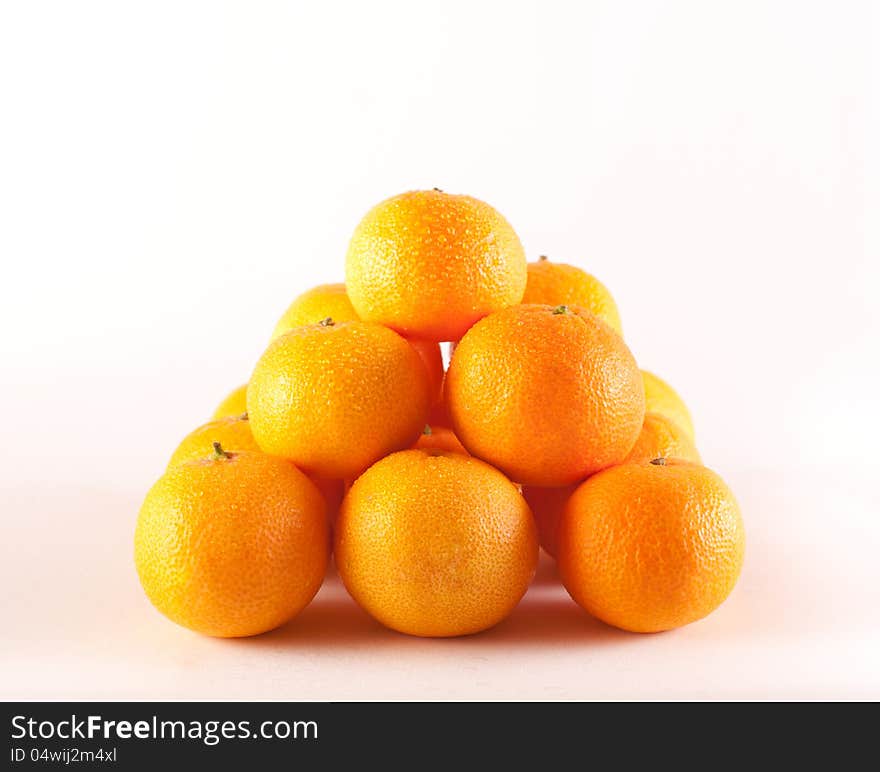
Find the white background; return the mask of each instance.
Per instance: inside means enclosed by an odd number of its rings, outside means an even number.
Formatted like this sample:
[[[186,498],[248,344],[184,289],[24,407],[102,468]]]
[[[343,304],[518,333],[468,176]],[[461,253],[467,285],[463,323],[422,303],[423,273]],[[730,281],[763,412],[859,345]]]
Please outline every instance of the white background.
[[[321,667],[283,695],[201,679],[179,663],[190,647],[215,646],[166,625],[137,594],[128,552],[138,502],[183,434],[204,420],[228,390],[246,380],[278,317],[293,296],[317,283],[342,280],[346,243],[360,216],[377,201],[407,189],[437,186],[488,200],[513,222],[531,259],[542,253],[586,268],[606,282],[620,305],[626,339],[642,365],[674,383],[692,408],[703,458],[731,481],[743,504],[751,545],[742,586],[717,617],[664,645],[684,662],[694,634],[710,648],[720,645],[706,625],[746,643],[736,656],[764,663],[751,682],[738,671],[711,681],[656,681],[665,659],[616,660],[624,689],[609,681],[596,692],[558,671],[558,693],[516,668],[518,691],[506,695],[502,670],[476,696],[684,696],[765,695],[880,696],[877,551],[880,547],[878,477],[878,180],[878,13],[869,2],[470,2],[433,3],[10,2],[0,9],[0,402],[4,409],[0,450],[6,583],[15,585],[2,612],[19,696],[139,695],[145,692],[102,667],[128,672],[125,643],[83,663],[84,633],[133,608],[124,638],[157,635],[175,652],[176,671],[155,652],[155,666],[178,696],[432,696],[431,686],[408,673],[398,692],[373,662],[374,682],[353,664],[348,688],[324,684]],[[36,639],[49,635],[75,652],[50,675]],[[103,584],[119,581],[116,600],[100,601]],[[211,648],[221,666],[238,649]],[[771,622],[781,627],[770,645],[762,636]]]

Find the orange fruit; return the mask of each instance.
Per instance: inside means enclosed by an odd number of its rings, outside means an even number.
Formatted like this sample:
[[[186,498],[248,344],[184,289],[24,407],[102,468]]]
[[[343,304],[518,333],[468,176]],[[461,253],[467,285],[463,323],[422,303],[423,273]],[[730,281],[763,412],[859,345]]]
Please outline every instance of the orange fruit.
[[[646,402],[646,411],[658,413],[670,419],[677,425],[686,431],[693,441],[695,437],[694,428],[691,415],[683,400],[671,386],[659,377],[643,369],[642,373]]]
[[[284,624],[308,604],[322,583],[329,557],[329,536],[324,501],[314,484],[289,462],[260,453],[225,453],[218,444],[214,457],[184,463],[167,471],[148,492],[139,514],[135,535],[135,561],[141,584],[153,605],[172,621],[197,632],[217,637],[239,637],[259,634]]]
[[[433,426],[427,423],[422,433],[413,447],[422,450],[439,450],[469,455],[458,439],[450,428],[442,426]]]
[[[536,530],[529,508],[513,483],[491,466],[471,457],[439,451],[408,450],[383,458],[357,479],[344,499],[335,531],[335,560],[345,587],[359,605],[381,623],[397,631],[418,636],[443,637],[476,633],[497,624],[513,610],[528,588],[537,566],[538,548]]]
[[[575,306],[596,314],[619,334],[623,333],[617,306],[610,292],[598,279],[580,268],[568,264],[552,262],[545,256],[541,256],[537,262],[528,263],[528,278],[525,292],[521,302],[525,304],[542,304]]]
[[[727,598],[738,578],[743,562],[745,533],[739,509],[731,491],[715,472],[689,461],[659,459],[654,462],[626,464],[599,472],[578,487],[565,507],[558,529],[558,564],[563,583],[573,599],[587,611],[608,624],[634,632],[656,632],[683,626],[707,616]]]
[[[540,546],[551,556],[555,558],[557,554],[557,539],[558,525],[567,502],[577,486],[577,484],[554,488],[531,486],[524,486],[522,492],[533,513],[538,530]]]
[[[493,464],[518,483],[549,487],[572,484],[603,468],[621,462],[631,450],[641,430],[644,417],[644,395],[641,376],[633,356],[619,335],[592,313],[564,306],[519,305],[495,313],[477,323],[458,343],[446,376],[445,397],[456,435],[470,453]]]
[[[658,457],[679,458],[698,463],[702,462],[700,456],[690,436],[680,427],[670,419],[658,413],[646,413],[643,426],[635,445],[624,462],[650,461]]]
[[[344,284],[334,284],[320,285],[304,293],[296,298],[277,324],[272,336],[272,340],[287,332],[298,327],[313,325],[329,319],[336,323],[360,320],[351,304]],[[442,382],[444,372],[442,354],[438,343],[426,340],[407,339],[420,356],[429,376],[434,401],[439,400],[442,392]]]
[[[507,220],[490,205],[469,196],[449,194],[436,190],[408,192],[383,201],[366,214],[357,227],[350,242],[346,260],[346,284],[352,304],[362,319],[382,323],[407,336],[436,341],[456,341],[478,320],[489,313],[520,302],[526,285],[526,259],[519,239]]]
[[[416,350],[394,331],[370,322],[355,321],[338,324],[330,323],[297,328],[275,339],[260,358],[249,383],[247,400],[251,429],[262,451],[289,459],[308,474],[334,479],[353,478],[384,455],[413,445],[425,425],[431,395],[427,372]]]
[[[335,323],[357,321],[359,317],[352,306],[343,283],[318,285],[295,298],[279,320],[272,334],[272,340],[294,328],[316,324],[327,318],[332,318]]]
[[[246,412],[246,397],[247,383],[230,392],[217,407],[212,416],[213,419],[217,419],[240,415]]]
[[[239,415],[213,420],[199,427],[186,436],[177,447],[168,463],[168,469],[184,462],[208,457],[213,453],[213,442],[220,442],[223,447],[230,451],[240,452],[260,450],[253,436],[247,414],[243,413]]]

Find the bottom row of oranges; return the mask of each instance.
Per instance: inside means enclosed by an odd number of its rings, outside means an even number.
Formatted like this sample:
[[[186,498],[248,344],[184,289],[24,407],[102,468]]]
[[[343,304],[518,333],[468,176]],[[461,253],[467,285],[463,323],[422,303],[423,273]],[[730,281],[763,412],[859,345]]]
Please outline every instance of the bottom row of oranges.
[[[215,441],[212,455],[172,466],[148,493],[139,517],[135,538],[136,565],[147,595],[160,611],[177,623],[204,634],[223,637],[253,636],[285,623],[305,607],[321,587],[332,550],[338,571],[353,600],[380,622],[400,632],[422,636],[455,636],[480,632],[503,620],[522,599],[536,571],[539,543],[556,556],[563,584],[577,603],[600,620],[629,631],[648,632],[671,629],[705,617],[725,599],[734,586],[742,564],[745,534],[737,505],[728,487],[714,472],[690,461],[662,458],[612,467],[569,489],[526,488],[525,493],[498,470],[479,459],[430,446],[394,453],[377,462],[356,480],[339,504],[342,491],[317,484],[287,461],[255,451],[227,452]]]

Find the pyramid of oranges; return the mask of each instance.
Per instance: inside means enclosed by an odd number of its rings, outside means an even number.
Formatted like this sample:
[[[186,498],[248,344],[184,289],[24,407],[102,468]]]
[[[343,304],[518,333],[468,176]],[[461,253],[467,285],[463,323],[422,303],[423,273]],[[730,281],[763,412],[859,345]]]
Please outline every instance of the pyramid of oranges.
[[[288,622],[311,601],[323,582],[332,555],[346,589],[356,603],[386,627],[416,636],[457,636],[483,631],[504,619],[522,599],[535,573],[540,546],[556,560],[562,582],[576,604],[605,623],[634,632],[664,631],[699,620],[719,606],[733,589],[743,563],[744,529],[736,500],[720,477],[700,463],[690,413],[674,390],[660,378],[641,370],[624,340],[616,302],[600,281],[579,268],[543,258],[529,264],[514,229],[498,211],[478,199],[434,190],[403,193],[373,207],[354,230],[345,263],[345,284],[320,285],[298,296],[282,316],[248,383],[230,394],[209,422],[186,436],[142,504],[135,533],[135,564],[148,599],[169,619],[202,634],[224,637],[256,635]],[[450,344],[446,370],[440,344]]]

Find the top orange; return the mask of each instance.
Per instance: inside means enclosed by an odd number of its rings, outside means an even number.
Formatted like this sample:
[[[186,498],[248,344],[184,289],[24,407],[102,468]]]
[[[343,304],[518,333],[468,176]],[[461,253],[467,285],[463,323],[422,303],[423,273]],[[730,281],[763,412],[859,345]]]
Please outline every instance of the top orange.
[[[610,292],[600,281],[590,274],[577,267],[562,263],[552,262],[545,256],[541,256],[538,261],[528,264],[528,280],[522,303],[576,306],[596,314],[619,334],[623,334],[617,306]]]
[[[404,193],[378,204],[359,223],[350,242],[346,262],[346,285],[351,302],[361,319],[382,323],[405,335],[441,342],[458,340],[478,320],[492,312],[520,302],[527,284],[526,258],[519,238],[505,218],[490,205],[469,196],[449,194],[436,190]]]

